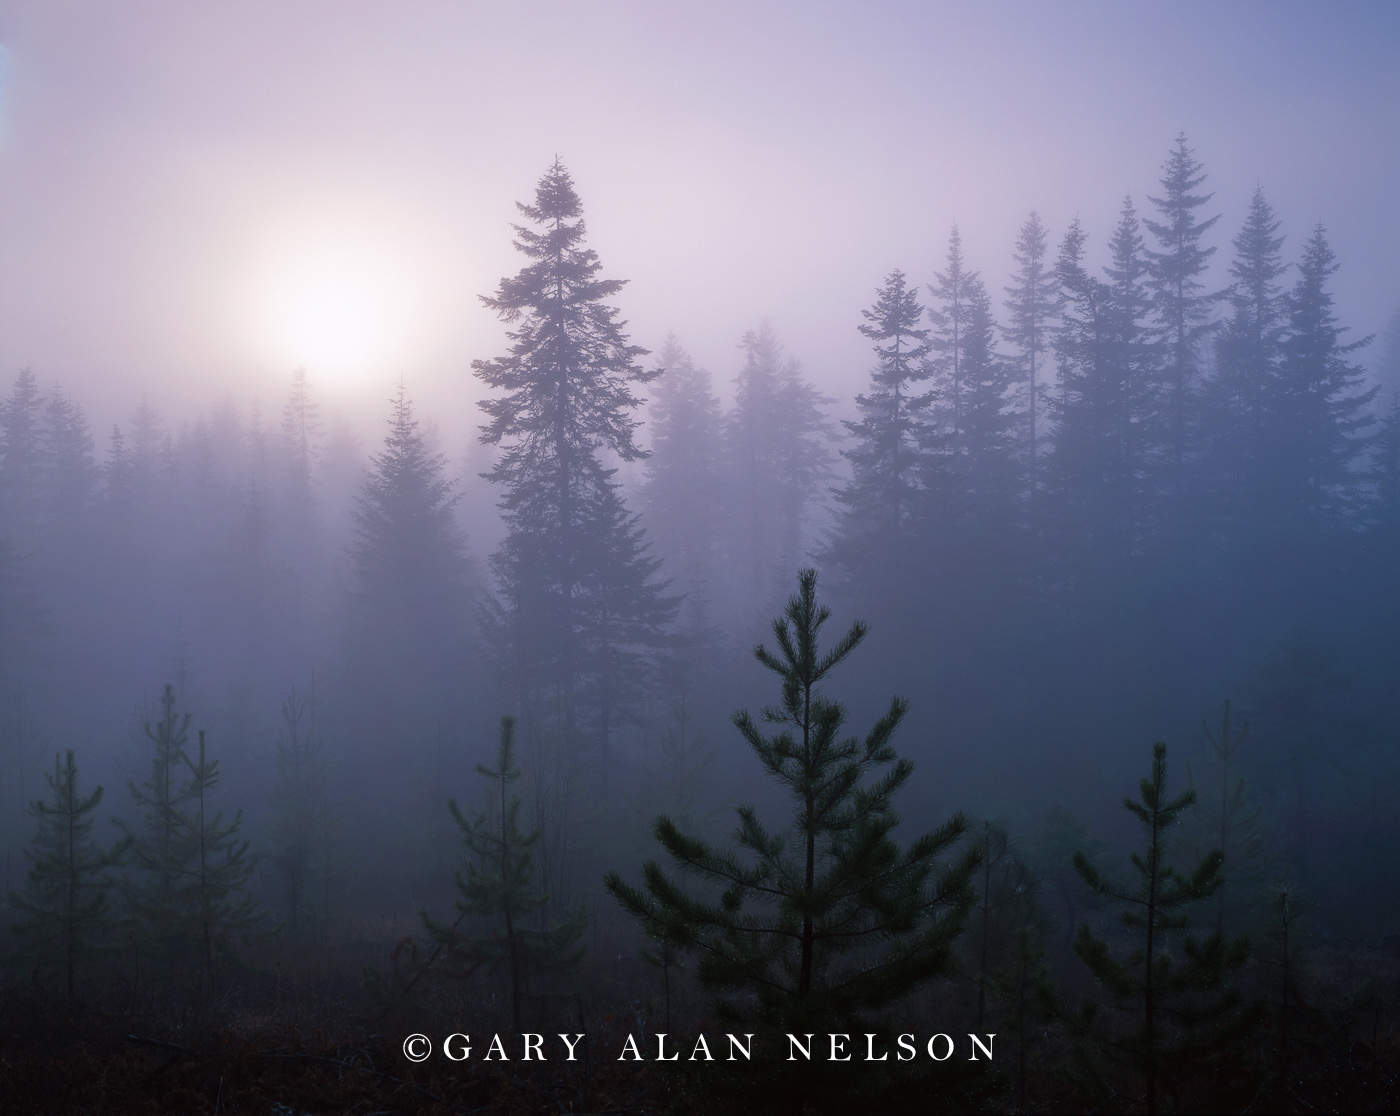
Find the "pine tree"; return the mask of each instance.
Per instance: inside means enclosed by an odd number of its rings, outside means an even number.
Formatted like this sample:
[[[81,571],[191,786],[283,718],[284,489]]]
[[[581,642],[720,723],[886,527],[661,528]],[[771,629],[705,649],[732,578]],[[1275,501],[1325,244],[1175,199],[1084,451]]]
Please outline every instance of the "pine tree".
[[[67,749],[62,763],[56,754],[53,775],[46,777],[51,793],[50,801],[36,800],[29,807],[38,824],[30,849],[31,866],[25,891],[10,894],[10,902],[22,912],[22,919],[14,925],[28,954],[44,962],[55,964],[65,974],[67,999],[75,997],[75,973],[79,963],[101,951],[103,937],[112,928],[107,897],[114,883],[108,872],[120,863],[130,843],[129,837],[102,853],[92,837],[93,813],[104,798],[101,785],[85,797],[78,790],[78,772],[73,749]]]
[[[28,789],[33,764],[37,765],[40,753],[48,747],[49,739],[42,727],[36,722],[25,685],[19,681],[5,697],[3,716],[0,720],[0,801],[6,804],[0,815],[6,823],[17,821],[31,805]],[[8,831],[12,827],[7,823],[0,834],[7,847],[18,835]],[[5,557],[0,550],[0,563]],[[0,565],[1,578],[4,565]]]
[[[1397,307],[1388,320],[1382,335],[1382,345],[1375,369],[1376,376],[1380,383],[1392,391],[1400,391],[1400,307]]]
[[[960,447],[963,422],[963,365],[965,357],[965,338],[970,310],[967,284],[971,275],[964,266],[960,229],[955,225],[950,232],[946,270],[934,273],[938,282],[928,288],[934,300],[927,312],[933,325],[931,345],[936,355],[933,365],[946,412],[945,423],[951,431],[955,453]]]
[[[1197,192],[1206,178],[1182,132],[1163,166],[1162,197],[1151,199],[1162,219],[1144,221],[1158,242],[1161,250],[1146,253],[1151,265],[1150,280],[1156,308],[1156,317],[1165,341],[1164,366],[1166,392],[1167,445],[1172,488],[1179,496],[1185,457],[1191,395],[1199,368],[1199,345],[1211,327],[1210,318],[1219,294],[1205,293],[1201,278],[1215,249],[1202,246],[1201,239],[1219,220],[1218,215],[1199,221],[1196,211],[1214,196]]]
[[[822,482],[829,476],[831,455],[825,443],[833,436],[822,409],[829,402],[804,378],[796,358],[787,358],[769,322],[765,321],[740,340],[746,361],[735,381],[735,403],[724,422],[724,444],[735,522],[730,533],[728,563],[735,590],[729,595],[736,609],[736,625],[745,628],[759,609],[767,608],[776,588],[803,556],[808,517]]]
[[[1303,994],[1303,977],[1306,970],[1308,936],[1307,921],[1316,904],[1286,879],[1266,889],[1260,898],[1261,913],[1266,919],[1266,927],[1258,957],[1270,971],[1270,996],[1277,1023],[1279,1042],[1278,1057],[1279,1071],[1286,1079],[1292,1067],[1289,1054],[1291,1036],[1298,1014],[1310,1006]]]
[[[1128,886],[1112,882],[1080,851],[1073,857],[1076,871],[1092,891],[1122,906],[1121,920],[1136,942],[1122,959],[1114,956],[1107,941],[1094,936],[1087,923],[1081,923],[1074,942],[1075,951],[1129,1021],[1129,1033],[1097,1034],[1099,1051],[1111,1062],[1127,1068],[1143,1079],[1147,1112],[1157,1112],[1159,1085],[1174,1088],[1174,1081],[1191,1068],[1227,1058],[1231,1047],[1254,1024],[1256,1012],[1243,1009],[1237,992],[1223,983],[1228,972],[1243,965],[1250,954],[1247,938],[1226,939],[1217,932],[1201,942],[1187,934],[1177,952],[1171,949],[1174,935],[1187,928],[1187,908],[1211,897],[1223,883],[1224,856],[1215,848],[1183,874],[1168,864],[1168,832],[1196,800],[1189,790],[1173,799],[1167,798],[1166,745],[1156,743],[1150,777],[1140,781],[1138,801],[1125,797],[1122,806],[1135,816],[1143,831],[1144,849],[1130,858],[1138,880]],[[1087,1002],[1079,1022],[1084,1032],[1096,1034],[1097,1004]],[[1090,1084],[1101,1084],[1096,1070],[1081,1055],[1081,1063]]]
[[[636,362],[647,351],[630,343],[608,300],[624,282],[600,279],[597,253],[582,246],[585,232],[580,203],[567,170],[557,161],[539,181],[534,205],[519,205],[520,212],[536,227],[516,226],[516,245],[530,262],[482,302],[514,327],[507,335],[513,343],[508,356],[472,362],[474,371],[496,394],[480,403],[490,420],[482,430],[483,442],[504,447],[488,478],[504,488],[499,506],[509,534],[491,563],[499,595],[494,630],[499,660],[511,664],[512,686],[536,722],[552,704],[570,741],[578,738],[590,713],[599,752],[601,781],[607,786],[612,732],[631,696],[627,691],[643,651],[656,640],[675,609],[654,578],[659,562],[648,554],[640,526],[624,505],[609,457],[630,463],[646,456],[633,440],[637,422],[627,413],[641,403],[631,389],[658,376]]]
[[[1313,885],[1313,852],[1317,823],[1313,815],[1324,788],[1347,764],[1365,730],[1353,710],[1356,679],[1337,649],[1299,628],[1278,642],[1259,662],[1247,691],[1249,713],[1256,736],[1255,752],[1269,756],[1270,761],[1254,768],[1273,800],[1285,833],[1288,868],[1296,882],[1306,887]]]
[[[681,585],[712,580],[716,572],[725,501],[721,454],[721,409],[708,372],[697,367],[673,335],[669,335],[657,360],[662,372],[655,384],[649,409],[651,448],[646,463],[646,483],[639,494],[648,536],[670,575]]]
[[[1389,405],[1382,415],[1373,443],[1373,454],[1369,471],[1372,499],[1369,511],[1369,526],[1381,564],[1385,563],[1390,556],[1400,551],[1400,388],[1392,393]]]
[[[292,372],[290,388],[284,404],[278,442],[278,500],[274,510],[273,522],[277,548],[297,579],[291,601],[303,607],[315,598],[317,581],[326,561],[324,523],[316,480],[323,440],[319,410],[305,369],[299,367]]]
[[[1284,238],[1276,235],[1280,225],[1260,188],[1255,190],[1244,226],[1232,242],[1236,254],[1229,271],[1234,280],[1228,294],[1233,313],[1217,334],[1215,368],[1202,389],[1202,470],[1207,496],[1222,527],[1236,544],[1262,532],[1257,517],[1269,478],[1263,461],[1272,394],[1276,389],[1284,336],[1285,306],[1278,280],[1286,270],[1280,251]]]
[[[315,695],[314,686],[309,694],[299,694],[294,687],[282,700],[283,727],[275,744],[276,781],[272,794],[271,842],[278,851],[271,858],[281,877],[289,932],[296,935],[307,918],[319,923],[325,933],[332,869],[328,844],[338,826],[329,791],[330,767],[323,740],[317,729],[316,714],[320,703]]]
[[[1056,269],[1062,292],[1061,324],[1055,340],[1061,392],[1051,404],[1058,432],[1045,469],[1055,508],[1053,550],[1063,564],[1059,575],[1099,593],[1102,588],[1122,583],[1130,563],[1145,541],[1151,513],[1157,400],[1158,370],[1148,316],[1150,305],[1140,231],[1130,198],[1125,202],[1110,245],[1111,259],[1105,282],[1090,275],[1083,262],[1086,235],[1077,221],[1072,224],[1062,245]]]
[[[846,710],[823,693],[821,683],[863,641],[867,628],[859,620],[829,650],[819,648],[819,634],[831,613],[816,601],[816,571],[806,568],[782,618],[773,622],[777,654],[760,645],[754,656],[781,681],[782,701],[761,715],[779,731],[766,736],[746,710],[734,715],[733,721],[770,776],[790,794],[795,808],[789,833],[771,832],[748,804],[738,808],[737,849],[721,849],[682,832],[668,816],[657,817],[653,833],[674,864],[720,891],[717,901],[688,894],[653,861],[643,867],[644,888],[633,887],[613,871],[605,878],[608,889],[651,937],[697,954],[700,984],[717,996],[716,1015],[725,1022],[742,1022],[775,1038],[785,1033],[871,1030],[885,1011],[916,987],[944,972],[973,900],[971,877],[979,859],[975,847],[935,878],[936,863],[963,837],[968,823],[961,813],[902,850],[891,835],[899,820],[891,800],[912,774],[913,763],[897,756],[889,741],[909,707],[897,696],[863,742],[841,736]],[[820,1067],[763,1065],[763,1087],[782,1091],[793,1112],[801,1112]]]
[[[964,277],[964,321],[961,333],[961,433],[956,442],[956,467],[967,513],[978,526],[984,541],[1001,542],[1015,514],[1020,490],[1015,434],[1017,417],[1009,408],[1013,368],[996,352],[996,326],[991,314],[990,300],[980,275],[974,272]]]
[[[174,687],[167,682],[162,690],[159,721],[144,724],[144,734],[151,747],[151,776],[141,788],[129,780],[128,789],[142,815],[140,835],[131,833],[124,823],[118,823],[132,842],[133,861],[145,874],[145,879],[128,887],[126,895],[128,904],[149,924],[157,937],[170,941],[175,930],[166,915],[180,885],[181,861],[179,823],[184,796],[181,778],[191,714],[177,711]]]
[[[1220,849],[1229,867],[1216,894],[1215,931],[1224,934],[1228,920],[1236,926],[1243,903],[1260,882],[1271,861],[1261,821],[1261,808],[1252,803],[1238,759],[1238,753],[1248,734],[1248,720],[1237,732],[1231,727],[1231,700],[1225,699],[1219,728],[1213,731],[1203,718],[1200,725],[1218,766],[1213,786],[1203,800],[1199,795],[1193,805],[1185,848],[1187,859],[1197,858],[1210,849]],[[1188,777],[1193,794],[1196,788],[1188,765]]]
[[[1108,361],[1120,399],[1116,428],[1113,433],[1121,477],[1125,541],[1130,551],[1138,551],[1146,541],[1158,509],[1161,471],[1176,454],[1175,386],[1169,386],[1166,409],[1174,413],[1164,415],[1162,392],[1163,355],[1151,325],[1152,301],[1149,262],[1131,198],[1125,198],[1119,222],[1109,243],[1111,262],[1105,269],[1108,295]]]
[[[283,411],[280,435],[284,472],[285,496],[290,510],[297,519],[304,520],[313,512],[312,484],[321,436],[319,409],[310,392],[310,382],[305,368],[299,366],[292,373],[290,390]]]
[[[1037,213],[1033,211],[1020,230],[1013,258],[1017,266],[1012,285],[1004,289],[1008,297],[1004,303],[1010,322],[1003,330],[1003,335],[1019,352],[1018,366],[1026,386],[1028,488],[1033,495],[1038,485],[1037,460],[1039,451],[1037,422],[1043,385],[1040,376],[1049,364],[1053,322],[1057,311],[1059,290],[1053,267],[1046,264],[1047,243],[1046,232]]]
[[[879,593],[890,593],[919,573],[913,523],[917,514],[924,457],[934,437],[928,414],[933,395],[914,386],[931,375],[926,359],[931,349],[928,331],[919,326],[924,312],[917,299],[917,290],[906,286],[905,275],[897,269],[887,277],[872,308],[862,312],[866,321],[858,330],[875,343],[876,363],[867,393],[856,397],[860,421],[842,423],[856,444],[842,453],[851,463],[851,479],[834,495],[840,510],[827,554],[851,587],[880,586]]]
[[[1364,388],[1365,370],[1347,358],[1371,342],[1370,336],[1347,344],[1341,339],[1348,329],[1338,323],[1327,282],[1339,266],[1320,224],[1304,247],[1297,283],[1287,299],[1288,321],[1276,391],[1273,395],[1269,426],[1275,435],[1265,467],[1275,486],[1278,514],[1296,540],[1353,519],[1359,508],[1361,474],[1353,467],[1369,442],[1364,431],[1373,421],[1369,408],[1380,387]]]
[[[26,549],[32,545],[40,511],[43,460],[42,397],[36,377],[31,369],[24,369],[18,374],[9,398],[0,404],[0,537],[7,537],[18,547]]]
[[[56,386],[43,407],[42,452],[43,500],[45,517],[54,525],[69,531],[89,509],[96,485],[97,473],[93,458],[93,439],[81,406]]]
[[[456,497],[444,455],[433,452],[416,417],[405,386],[399,385],[382,450],[372,456],[370,469],[357,495],[353,516],[355,535],[348,549],[352,575],[353,672],[363,701],[388,692],[423,715],[419,729],[456,707],[468,666],[470,569],[453,512]],[[378,702],[364,713],[389,732],[388,707]]]
[[[541,927],[528,925],[540,921],[549,898],[534,886],[536,847],[541,832],[524,833],[520,826],[521,799],[509,793],[510,785],[521,777],[513,757],[515,717],[503,718],[495,767],[477,764],[477,772],[493,783],[489,811],[466,816],[452,798],[448,808],[462,835],[467,859],[455,875],[461,898],[455,903],[460,917],[448,928],[422,912],[423,923],[438,944],[433,957],[450,974],[466,978],[484,967],[487,971],[505,970],[510,984],[513,1027],[520,1031],[531,976],[564,973],[583,958],[582,935],[587,923],[587,913],[581,906],[566,921]],[[461,934],[457,928],[468,918],[487,920],[492,924],[491,937]]]
[[[208,976],[212,977],[216,950],[223,955],[232,952],[234,935],[246,938],[264,918],[248,891],[248,882],[256,863],[248,854],[249,842],[239,838],[242,820],[241,809],[227,822],[222,811],[210,812],[209,799],[219,780],[218,762],[207,757],[205,731],[198,732],[198,757],[183,756],[188,775],[181,797],[189,804],[189,810],[176,813],[177,846],[174,860],[180,877],[166,912],[179,936],[197,941]]]
[[[984,818],[975,839],[980,848],[980,865],[976,874],[977,896],[967,947],[975,959],[969,967],[974,969],[978,993],[976,1030],[985,1031],[988,990],[996,992],[1003,981],[998,980],[1014,957],[1020,962],[1021,978],[1028,979],[1033,957],[1028,954],[1018,957],[1019,947],[1033,945],[1033,940],[1022,941],[1022,935],[1031,935],[1037,911],[1035,900],[1036,881],[1033,874],[1014,846],[1009,832],[1003,824]],[[1029,994],[1029,986],[1018,989],[1018,995]]]

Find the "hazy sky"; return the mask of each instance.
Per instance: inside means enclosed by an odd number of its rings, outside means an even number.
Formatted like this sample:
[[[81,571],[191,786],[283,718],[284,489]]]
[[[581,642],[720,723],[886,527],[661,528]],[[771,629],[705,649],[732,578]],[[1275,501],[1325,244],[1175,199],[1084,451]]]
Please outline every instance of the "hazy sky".
[[[656,348],[671,329],[722,382],[734,375],[739,335],[767,316],[822,388],[848,405],[868,373],[867,343],[855,329],[881,278],[895,266],[928,283],[957,221],[970,259],[1000,292],[1018,225],[1036,207],[1057,239],[1076,213],[1102,246],[1127,191],[1146,209],[1172,138],[1183,128],[1210,175],[1222,257],[1259,182],[1284,220],[1291,256],[1317,220],[1326,222],[1343,266],[1335,281],[1342,313],[1361,332],[1377,331],[1400,301],[1400,3],[986,4],[313,2],[309,0],[13,1],[0,3],[0,364],[6,384],[23,365],[78,392],[100,424],[125,416],[145,390],[174,418],[225,394],[279,400],[288,371],[302,361],[331,405],[381,404],[400,373],[446,429],[465,434],[476,389],[468,363],[503,351],[503,328],[476,298],[519,267],[508,224],[556,153],[573,172],[607,276],[632,280],[618,300],[637,342]]]

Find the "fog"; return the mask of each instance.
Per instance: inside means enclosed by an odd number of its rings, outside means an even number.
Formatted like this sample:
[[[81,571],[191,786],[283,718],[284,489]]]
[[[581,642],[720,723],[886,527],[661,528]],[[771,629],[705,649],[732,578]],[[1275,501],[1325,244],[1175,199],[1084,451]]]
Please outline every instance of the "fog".
[[[1400,16],[1393,4],[968,5],[307,3],[4,4],[0,9],[0,823],[8,892],[24,896],[54,754],[73,749],[85,790],[103,784],[99,844],[125,833],[101,935],[157,956],[145,1019],[158,1031],[194,946],[150,911],[163,863],[150,847],[163,746],[200,781],[197,738],[219,762],[216,803],[246,846],[224,925],[228,981],[312,970],[340,995],[387,995],[400,1012],[455,963],[470,1010],[549,1014],[554,993],[601,1012],[652,994],[632,940],[698,949],[625,900],[643,860],[660,857],[658,814],[723,845],[742,802],[781,822],[791,804],[731,717],[778,703],[780,686],[754,655],[811,567],[833,640],[859,618],[870,633],[820,687],[862,735],[899,694],[911,704],[891,744],[915,764],[896,801],[904,843],[963,810],[989,864],[1015,865],[1024,938],[1001,926],[1002,959],[1034,938],[1062,990],[1089,993],[1075,926],[1114,922],[1070,854],[1124,859],[1138,832],[1122,808],[1165,740],[1173,790],[1200,789],[1171,853],[1184,875],[1213,844],[1224,851],[1224,887],[1199,925],[1267,937],[1260,895],[1303,894],[1320,948],[1316,996],[1342,1004],[1346,965],[1400,987],[1400,894],[1396,890],[1400,632]],[[494,926],[479,903],[445,932],[473,852],[470,806],[504,825],[519,794],[523,857],[539,886],[529,925],[588,950],[586,962],[539,961],[527,1011],[516,959],[457,956],[456,926]],[[981,885],[981,960],[965,937],[937,978],[948,1018],[1013,1011],[993,988],[989,867]],[[519,781],[492,780],[502,716],[512,717]],[[130,979],[94,945],[92,995]],[[695,1021],[714,989],[702,968],[686,976]],[[1248,979],[1263,1004],[1271,993],[1257,951]],[[392,955],[393,984],[357,975]]]

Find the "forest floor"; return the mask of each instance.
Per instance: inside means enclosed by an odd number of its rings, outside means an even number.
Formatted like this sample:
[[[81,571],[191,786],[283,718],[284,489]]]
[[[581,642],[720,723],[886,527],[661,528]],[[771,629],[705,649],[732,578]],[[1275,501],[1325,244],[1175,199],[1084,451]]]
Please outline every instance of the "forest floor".
[[[678,1116],[766,1111],[764,1081],[719,1089],[719,1079],[702,1063],[697,1070],[617,1059],[627,1034],[643,1035],[643,1054],[652,1057],[655,1032],[666,1027],[659,1002],[640,1000],[617,974],[593,973],[590,996],[543,1005],[525,1028],[547,1032],[549,1061],[524,1063],[504,1001],[485,986],[440,986],[385,1011],[366,996],[352,956],[322,954],[318,959],[242,968],[213,982],[171,974],[138,990],[113,971],[105,988],[94,979],[90,1000],[75,1007],[29,980],[0,986],[0,1112],[94,1116],[131,1113],[302,1116],[531,1116],[548,1113],[597,1113]],[[1353,997],[1347,1013],[1330,1012],[1294,1036],[1286,1072],[1277,1066],[1277,1035],[1266,1027],[1234,1063],[1227,1079],[1191,1082],[1163,1097],[1163,1111],[1231,1111],[1245,1113],[1400,1112],[1400,1040],[1393,1006],[1385,998]],[[807,1113],[920,1112],[1067,1113],[1086,1110],[1085,1100],[1062,1071],[1073,1059],[1064,1030],[1047,1024],[1028,1047],[1024,1093],[1017,1078],[1014,1034],[998,1038],[999,1070],[914,1079],[881,1093],[823,1093],[809,1100]],[[1314,960],[1318,978],[1340,983],[1374,970],[1371,957],[1343,950]],[[457,1031],[473,1034],[473,1056],[456,1063],[441,1056],[441,1037]],[[404,1040],[412,1031],[435,1035],[434,1055],[417,1065],[404,1056]],[[1097,1112],[1144,1111],[1142,1099],[1129,1089],[1098,1102]],[[588,1034],[575,1062],[563,1061],[557,1031]],[[677,997],[675,1033],[693,1035],[702,1020]],[[504,1036],[512,1061],[484,1061],[485,1046],[494,1032]]]

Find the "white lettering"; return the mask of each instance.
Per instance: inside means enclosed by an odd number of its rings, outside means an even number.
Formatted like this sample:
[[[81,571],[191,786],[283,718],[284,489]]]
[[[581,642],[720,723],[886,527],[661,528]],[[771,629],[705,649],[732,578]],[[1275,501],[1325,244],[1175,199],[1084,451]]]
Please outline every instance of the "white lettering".
[[[522,1061],[532,1061],[532,1050],[538,1056],[538,1060],[543,1061],[547,1060],[542,1052],[542,1046],[543,1038],[542,1034],[524,1033],[522,1037],[524,1041],[524,1052]]]
[[[635,1037],[629,1034],[625,1040],[623,1050],[618,1060],[626,1060],[626,1055],[630,1052],[634,1061],[643,1061],[637,1047]]]
[[[704,1060],[709,1061],[714,1060],[703,1033],[698,1036],[696,1044],[689,1059],[693,1061],[697,1059],[697,1055],[703,1050]]]
[[[985,1046],[975,1034],[969,1034],[972,1046],[971,1061],[978,1061],[977,1052],[980,1048],[989,1060],[993,1058],[992,1047],[995,1034],[987,1034],[987,1042]]]
[[[952,1055],[954,1048],[954,1043],[950,1036],[946,1034],[936,1034],[929,1040],[927,1048],[929,1056],[937,1061],[947,1060]],[[941,1058],[934,1053],[934,1044],[939,1039],[943,1039],[947,1045],[947,1051]]]
[[[493,1035],[490,1047],[484,1060],[498,1060],[505,1061],[510,1060],[504,1051],[504,1047],[499,1034]],[[493,1054],[498,1054],[499,1057],[493,1059]]]
[[[789,1061],[795,1061],[794,1049],[801,1052],[804,1058],[810,1061],[811,1056],[810,1052],[811,1048],[811,1043],[814,1036],[810,1033],[806,1035],[808,1042],[805,1048],[798,1039],[793,1035],[789,1033],[788,1036],[790,1046]]]
[[[445,1056],[454,1061],[464,1060],[471,1054],[470,1036],[458,1033],[454,1033],[444,1038],[442,1048]],[[455,1039],[463,1039],[461,1055],[455,1055],[449,1045]]]
[[[847,1054],[843,1057],[839,1056],[844,1050],[845,1046],[845,1042],[849,1040],[849,1034],[830,1034],[831,1053],[829,1061],[846,1061],[851,1060],[851,1056]]]
[[[751,1060],[751,1041],[754,1036],[753,1034],[745,1034],[746,1043],[741,1044],[736,1036],[731,1033],[726,1035],[729,1042],[730,1052],[727,1060],[732,1061],[736,1060],[735,1055],[736,1050],[743,1055],[746,1060]]]
[[[884,1061],[888,1059],[888,1052],[882,1053],[877,1059],[874,1054],[873,1041],[876,1036],[874,1033],[868,1033],[864,1036],[867,1038],[867,1052],[866,1061]]]
[[[566,1060],[571,1061],[577,1060],[575,1054],[575,1048],[578,1042],[584,1038],[583,1034],[574,1034],[572,1042],[569,1035],[561,1033],[559,1037],[565,1044],[568,1049],[568,1056]]]

